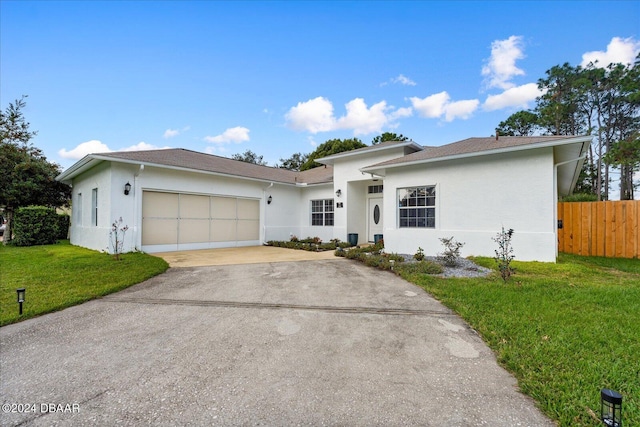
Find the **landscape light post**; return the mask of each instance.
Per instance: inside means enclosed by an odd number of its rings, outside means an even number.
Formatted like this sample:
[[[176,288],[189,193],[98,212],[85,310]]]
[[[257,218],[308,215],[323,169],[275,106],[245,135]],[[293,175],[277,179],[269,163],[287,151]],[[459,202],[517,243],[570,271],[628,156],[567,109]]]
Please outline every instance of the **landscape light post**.
[[[613,427],[622,427],[622,420],[621,416],[622,408],[622,397],[618,392],[608,389],[601,389],[601,420],[606,426]]]
[[[17,301],[19,304],[19,314],[22,315],[23,313],[23,302],[25,301],[25,297],[26,289],[24,288],[20,288],[16,290],[17,292]]]

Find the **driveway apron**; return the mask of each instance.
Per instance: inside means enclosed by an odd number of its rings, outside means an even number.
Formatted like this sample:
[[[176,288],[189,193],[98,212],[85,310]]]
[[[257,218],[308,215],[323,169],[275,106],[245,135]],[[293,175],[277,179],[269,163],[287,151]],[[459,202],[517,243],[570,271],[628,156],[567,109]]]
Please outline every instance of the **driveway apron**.
[[[0,394],[4,413],[0,415],[1,426],[141,425],[386,426],[553,426],[529,398],[519,392],[514,378],[498,365],[492,352],[461,319],[417,287],[388,272],[376,270],[346,259],[176,268],[121,292],[52,314],[0,328]]]

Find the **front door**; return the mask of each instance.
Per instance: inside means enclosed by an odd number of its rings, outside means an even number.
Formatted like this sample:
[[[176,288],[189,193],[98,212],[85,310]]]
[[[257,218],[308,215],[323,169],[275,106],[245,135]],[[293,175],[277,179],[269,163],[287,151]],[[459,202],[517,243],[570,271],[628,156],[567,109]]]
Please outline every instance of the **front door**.
[[[368,210],[368,241],[373,243],[375,234],[383,234],[383,198],[370,198],[368,201],[369,205]]]

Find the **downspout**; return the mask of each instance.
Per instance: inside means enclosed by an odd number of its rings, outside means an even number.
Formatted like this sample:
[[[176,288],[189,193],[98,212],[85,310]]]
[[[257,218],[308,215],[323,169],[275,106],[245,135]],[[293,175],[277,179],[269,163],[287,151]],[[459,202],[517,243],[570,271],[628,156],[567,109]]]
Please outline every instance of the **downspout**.
[[[267,239],[267,204],[268,206],[267,199],[267,194],[266,196],[267,190],[268,190],[273,187],[274,183],[272,182],[271,182],[268,187],[264,188],[263,191],[264,214],[263,235],[263,244],[266,245]]]
[[[554,227],[555,245],[555,256],[557,261],[558,253],[558,204],[557,173],[558,167],[566,164],[582,160],[586,158],[587,153],[585,151],[580,157],[573,159],[554,164],[554,177],[553,175],[554,183],[554,221],[555,225]],[[581,152],[584,148],[584,143]],[[579,177],[579,171],[578,174]]]
[[[137,251],[142,251],[140,227],[138,226],[141,222],[141,217],[139,220],[138,205],[141,201],[141,197],[137,198],[139,187],[139,181],[138,179],[140,175],[144,170],[144,164],[140,164],[139,169],[134,175],[133,195],[134,211],[134,223],[133,227],[134,235],[134,246]]]

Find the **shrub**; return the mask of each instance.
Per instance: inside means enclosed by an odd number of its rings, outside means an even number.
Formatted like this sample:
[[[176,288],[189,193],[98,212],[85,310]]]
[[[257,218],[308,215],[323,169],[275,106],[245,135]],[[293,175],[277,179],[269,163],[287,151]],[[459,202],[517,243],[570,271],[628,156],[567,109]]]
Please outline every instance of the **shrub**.
[[[70,216],[67,214],[58,214],[57,231],[56,236],[58,240],[62,240],[67,239],[70,223]]]
[[[515,273],[515,269],[511,266],[511,262],[515,257],[513,253],[513,249],[511,245],[511,241],[514,231],[513,229],[508,229],[506,232],[503,226],[500,232],[495,237],[491,239],[498,243],[498,249],[494,251],[496,256],[494,258],[498,266],[502,278],[504,282],[507,282],[511,275]]]
[[[436,263],[429,261],[418,261],[420,262],[405,263],[400,265],[396,265],[396,269],[408,274],[427,274],[432,275],[439,274],[443,273],[443,267]]]
[[[598,199],[597,195],[588,193],[578,193],[563,197],[560,202],[588,202],[597,201]]]
[[[458,242],[454,240],[453,236],[449,238],[441,238],[439,239],[442,243],[444,247],[444,251],[440,254],[438,254],[438,260],[446,266],[450,267],[454,267],[458,265],[460,257],[460,250],[464,245],[465,243]]]
[[[42,206],[30,206],[17,209],[14,218],[14,231],[15,235],[14,244],[18,246],[28,246],[52,244],[57,242],[59,233],[59,223],[58,216],[54,209]]]
[[[424,260],[425,255],[423,250],[420,246],[417,251],[412,257],[418,261],[420,261]]]

